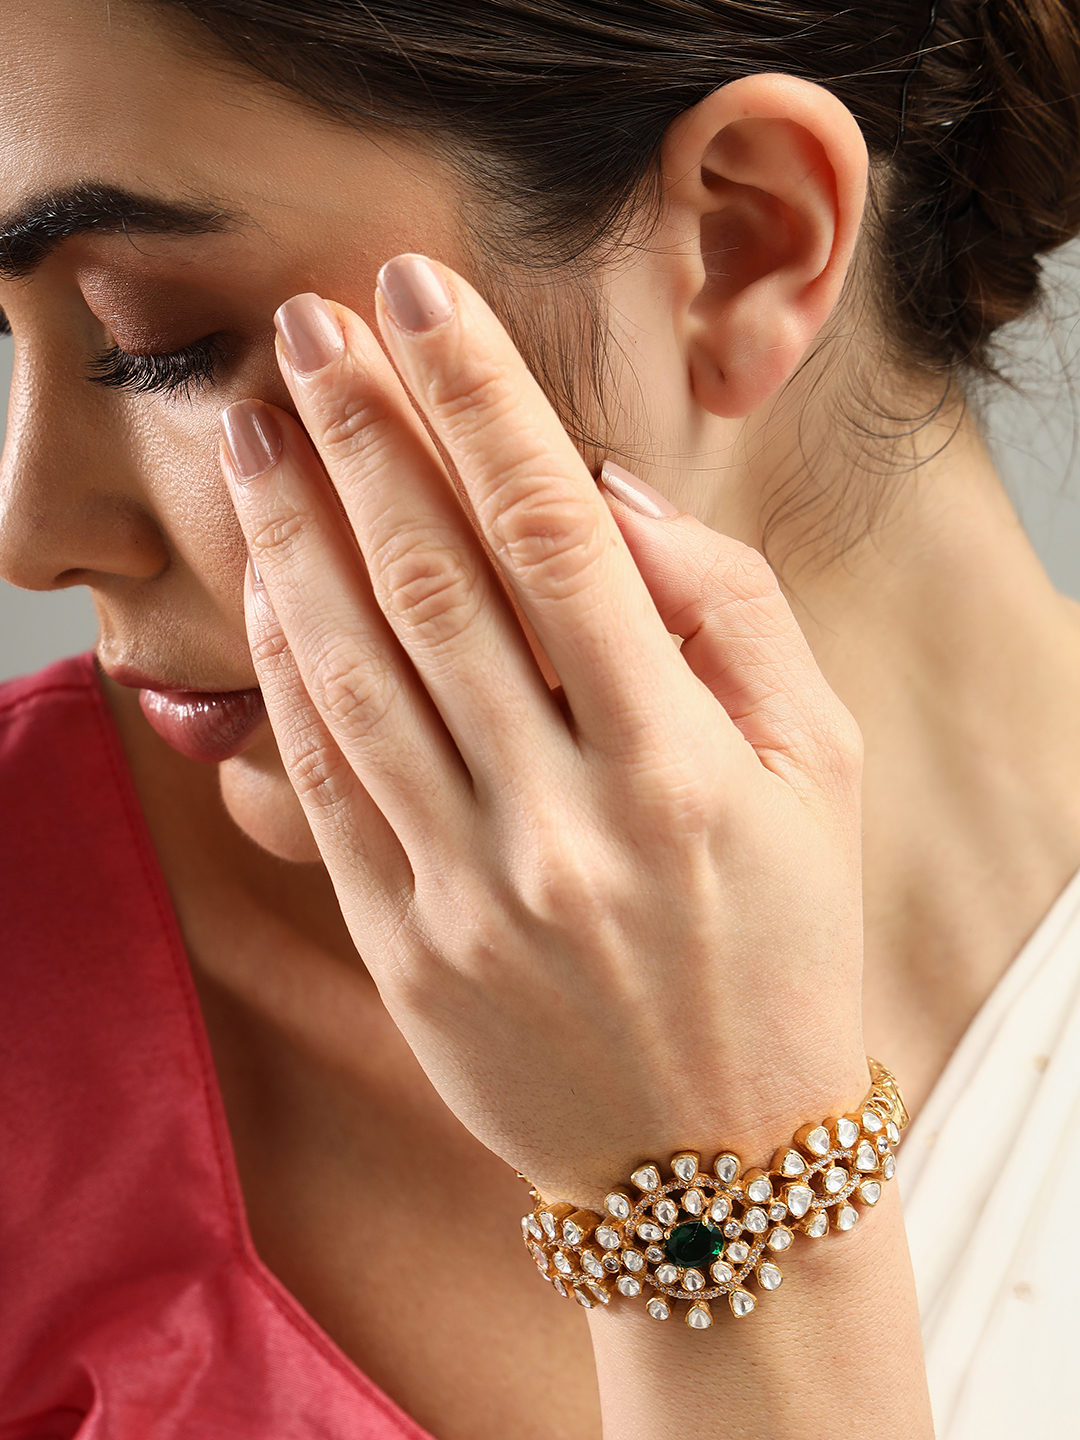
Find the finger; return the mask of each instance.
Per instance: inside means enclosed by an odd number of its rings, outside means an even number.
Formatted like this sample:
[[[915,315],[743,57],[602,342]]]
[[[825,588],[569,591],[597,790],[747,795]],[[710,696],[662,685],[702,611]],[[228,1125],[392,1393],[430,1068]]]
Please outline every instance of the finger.
[[[651,747],[675,731],[686,698],[686,675],[594,482],[554,412],[495,316],[467,282],[420,256],[400,256],[381,272],[377,308],[381,333],[416,402],[458,470],[484,534],[516,598],[558,673],[578,734],[595,747],[622,752]]]
[[[304,295],[287,302],[278,313],[280,364],[300,416],[350,522],[376,598],[452,736],[479,790],[502,795],[523,776],[522,753],[532,754],[534,780],[543,755],[569,739],[564,718],[553,699],[498,578],[401,383],[367,325],[344,307],[330,307],[317,296]],[[337,343],[316,354],[305,341],[312,328],[335,327]]]
[[[758,551],[707,527],[690,515],[644,514],[634,494],[641,482],[611,464],[604,466],[605,477],[614,469],[613,490],[608,490],[612,512],[668,632],[682,638],[681,658],[708,688],[766,764],[795,760],[802,769],[830,761],[830,751],[857,743],[850,717],[826,682],[772,570]]]
[[[230,407],[223,417],[222,467],[247,543],[296,664],[301,681],[339,749],[412,858],[430,850],[432,838],[472,805],[471,785],[455,746],[375,601],[360,557],[318,459],[295,419],[263,402],[249,401]]]

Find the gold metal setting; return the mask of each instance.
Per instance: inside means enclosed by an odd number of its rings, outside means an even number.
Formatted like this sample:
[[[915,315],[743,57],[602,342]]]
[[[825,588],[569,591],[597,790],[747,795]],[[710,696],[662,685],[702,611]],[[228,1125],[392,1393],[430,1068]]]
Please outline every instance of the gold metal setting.
[[[747,1282],[768,1293],[779,1288],[784,1277],[777,1261],[792,1245],[797,1232],[813,1239],[854,1228],[863,1209],[874,1207],[895,1171],[894,1149],[909,1118],[894,1077],[885,1067],[867,1057],[873,1085],[857,1112],[805,1125],[774,1156],[769,1170],[744,1170],[738,1156],[724,1150],[705,1168],[698,1152],[680,1151],[671,1157],[667,1179],[658,1164],[647,1160],[634,1169],[628,1186],[619,1186],[607,1195],[604,1216],[563,1203],[545,1204],[533,1189],[535,1209],[521,1220],[525,1241],[542,1275],[560,1295],[588,1309],[608,1305],[616,1295],[645,1299],[647,1312],[660,1321],[673,1316],[677,1302],[687,1302],[684,1319],[690,1329],[709,1329],[714,1321],[710,1302],[724,1296],[737,1319],[749,1314],[758,1303]]]

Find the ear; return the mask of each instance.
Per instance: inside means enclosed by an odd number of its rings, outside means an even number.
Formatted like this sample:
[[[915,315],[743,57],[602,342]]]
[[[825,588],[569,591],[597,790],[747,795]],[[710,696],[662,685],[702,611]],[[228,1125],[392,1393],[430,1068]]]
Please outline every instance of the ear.
[[[718,90],[673,122],[664,138],[661,156],[666,200],[664,229],[671,225],[682,264],[686,266],[681,336],[697,401],[716,416],[743,417],[765,402],[790,376],[837,302],[853,252],[865,201],[868,161],[864,139],[850,111],[825,88],[786,75],[757,75],[738,80]]]

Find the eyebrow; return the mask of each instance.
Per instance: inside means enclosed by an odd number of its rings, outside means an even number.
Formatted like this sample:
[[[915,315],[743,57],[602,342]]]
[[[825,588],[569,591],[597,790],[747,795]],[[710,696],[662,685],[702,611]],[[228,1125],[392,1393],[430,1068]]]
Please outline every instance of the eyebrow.
[[[64,189],[30,198],[15,212],[0,220],[0,278],[11,280],[25,278],[65,240],[87,232],[197,236],[227,232],[249,217],[206,201],[168,200],[89,182],[79,182]]]

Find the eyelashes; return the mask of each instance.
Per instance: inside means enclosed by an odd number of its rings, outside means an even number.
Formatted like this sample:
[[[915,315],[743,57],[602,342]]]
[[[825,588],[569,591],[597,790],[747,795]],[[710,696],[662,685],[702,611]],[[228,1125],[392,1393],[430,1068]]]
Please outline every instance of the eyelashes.
[[[161,393],[170,398],[191,398],[192,393],[213,383],[224,354],[221,337],[212,334],[178,351],[159,354],[133,355],[113,345],[92,358],[86,376],[92,383],[137,394]]]

